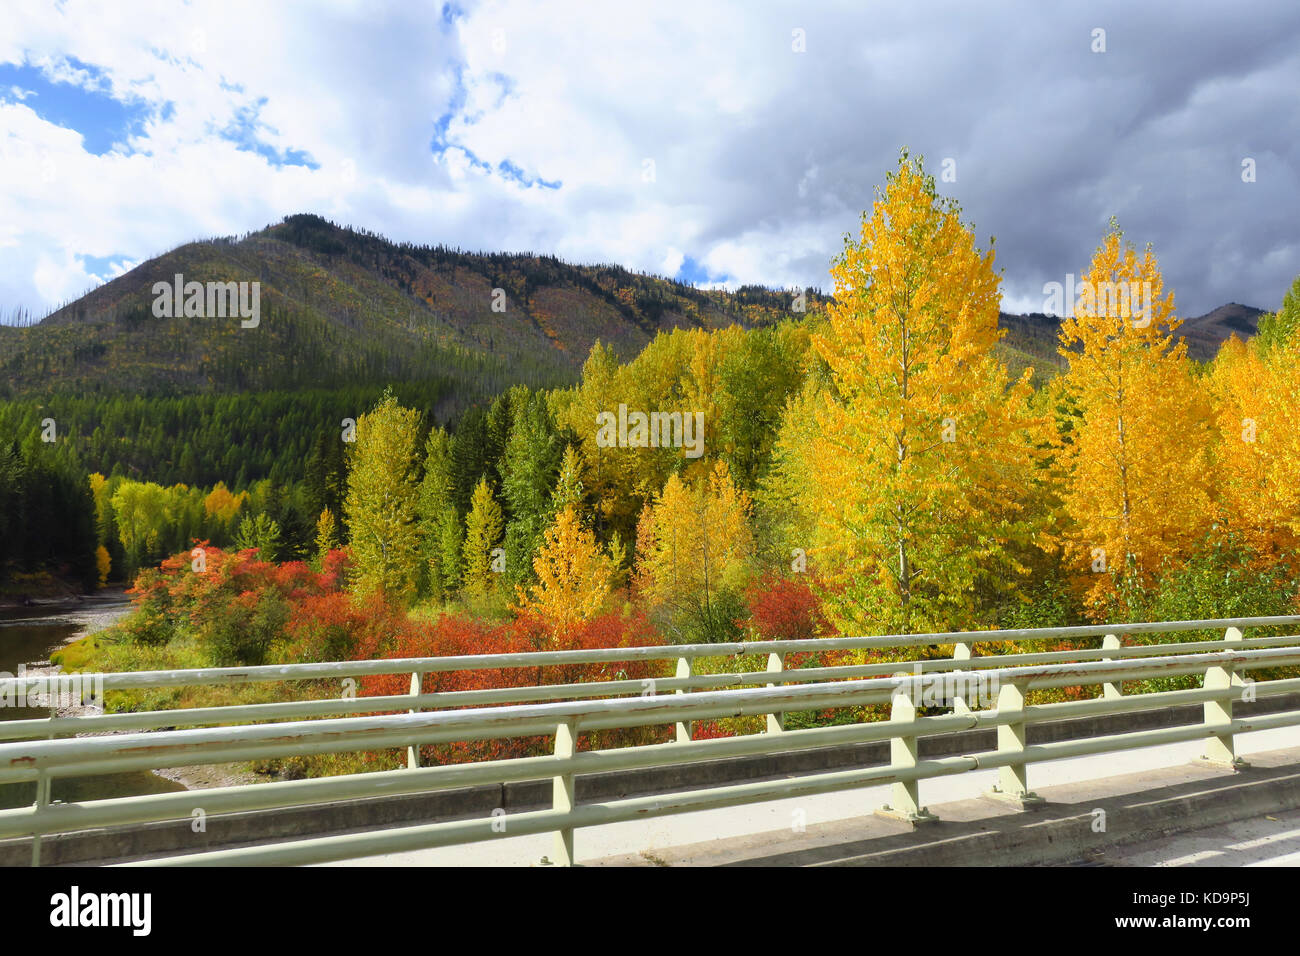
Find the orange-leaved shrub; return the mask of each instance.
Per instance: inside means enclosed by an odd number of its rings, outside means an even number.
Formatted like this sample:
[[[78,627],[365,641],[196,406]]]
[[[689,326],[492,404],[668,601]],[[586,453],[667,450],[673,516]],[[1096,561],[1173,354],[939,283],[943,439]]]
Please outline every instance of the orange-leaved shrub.
[[[430,622],[403,621],[385,632],[370,630],[356,648],[357,659],[390,659],[459,656],[662,645],[664,641],[643,613],[606,613],[568,628],[560,635],[553,634],[538,616],[524,614],[509,622],[496,623],[451,613]],[[424,694],[443,694],[611,680],[645,681],[672,674],[672,661],[633,661],[524,667],[492,667],[425,673],[420,687]],[[553,742],[549,735],[433,744],[422,747],[422,759],[438,764],[539,755],[550,752]],[[670,727],[653,726],[596,731],[579,735],[578,749],[595,749],[671,740]],[[371,696],[409,694],[410,674],[376,675],[363,680],[361,694]],[[449,701],[448,710],[475,705],[473,698]],[[636,688],[623,688],[623,695],[638,693]]]
[[[537,615],[525,613],[506,623],[449,613],[432,620],[414,620],[377,592],[360,599],[344,590],[349,555],[343,550],[327,552],[319,571],[300,561],[276,564],[259,560],[256,550],[222,551],[199,541],[196,551],[168,557],[159,568],[141,571],[131,594],[137,608],[121,627],[137,643],[161,645],[184,633],[193,637],[202,655],[215,665],[418,658],[662,645],[666,642],[644,613],[606,612],[558,631]],[[631,682],[620,689],[620,696],[639,696],[651,680],[672,675],[673,661],[615,661],[521,668],[487,667],[424,674],[422,692],[436,694],[618,680]],[[448,763],[549,753],[554,742],[549,736],[436,744],[421,748],[427,762]],[[586,732],[578,738],[579,749],[604,748],[670,740],[669,725]],[[364,677],[359,690],[363,696],[407,695],[411,676],[405,673]],[[393,763],[396,752],[368,755],[369,762]],[[450,700],[449,709],[481,704],[472,699]]]
[[[340,590],[347,562],[346,551],[327,553],[319,572],[302,562],[273,563],[260,560],[255,549],[227,553],[200,541],[193,550],[166,558],[157,569],[141,570],[129,592],[137,610],[122,622],[122,631],[136,643],[162,646],[186,630],[195,634],[199,646],[214,665],[257,665],[268,661],[317,660],[350,656],[356,633],[365,623],[365,615],[350,612],[346,596]]]

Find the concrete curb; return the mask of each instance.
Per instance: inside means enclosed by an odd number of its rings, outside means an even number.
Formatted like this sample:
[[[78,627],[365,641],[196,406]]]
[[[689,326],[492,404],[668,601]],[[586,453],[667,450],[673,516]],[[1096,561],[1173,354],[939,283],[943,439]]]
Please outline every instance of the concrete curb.
[[[1300,809],[1300,762],[1134,793],[1106,796],[1070,804],[1049,803],[1030,817],[1018,813],[980,821],[943,823],[918,834],[895,834],[861,842],[751,858],[726,864],[734,866],[1019,866],[1075,863],[1097,859],[1108,850],[1259,816]],[[1105,810],[1105,832],[1093,830],[1097,810]],[[934,807],[942,822],[945,807]]]

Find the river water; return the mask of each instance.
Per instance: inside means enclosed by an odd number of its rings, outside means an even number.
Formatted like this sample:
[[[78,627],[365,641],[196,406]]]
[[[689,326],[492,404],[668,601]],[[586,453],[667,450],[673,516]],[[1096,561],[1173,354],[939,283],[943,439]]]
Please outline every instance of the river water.
[[[20,664],[30,667],[49,663],[49,655],[90,626],[98,629],[130,609],[124,598],[109,596],[64,605],[29,608],[0,608],[0,670],[5,676],[16,675]],[[144,771],[79,778],[54,779],[51,799],[70,802],[182,790],[183,786]],[[32,804],[34,799],[35,783],[0,785],[0,809]],[[50,709],[42,708],[0,706],[0,721],[49,717]]]

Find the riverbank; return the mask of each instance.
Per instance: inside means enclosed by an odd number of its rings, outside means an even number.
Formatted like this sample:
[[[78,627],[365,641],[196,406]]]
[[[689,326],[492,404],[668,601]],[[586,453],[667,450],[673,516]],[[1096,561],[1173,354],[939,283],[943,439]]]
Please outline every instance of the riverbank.
[[[76,601],[65,599],[46,599],[20,606],[7,607],[5,617],[10,623],[19,623],[26,619],[13,613],[30,610],[39,616],[31,618],[44,624],[67,624],[76,628],[59,646],[66,647],[107,629],[129,614],[132,608],[123,588],[101,590],[95,594],[82,596]],[[263,778],[236,765],[226,765],[167,768],[150,771],[156,776],[178,784],[189,790],[240,785],[260,782]],[[61,702],[54,712],[59,717],[79,717],[103,712],[99,707],[78,703]],[[27,676],[51,676],[60,671],[51,660],[27,662],[26,671]],[[49,699],[33,698],[33,704],[42,705]]]
[[[75,593],[64,593],[37,595],[29,594],[20,595],[10,594],[0,595],[0,612],[5,612],[6,619],[12,614],[27,611],[44,615],[65,611],[69,614],[84,612],[91,613],[109,608],[117,608],[124,612],[129,609],[129,599],[123,586],[105,588],[89,594]]]
[[[30,608],[62,604],[66,602],[78,604],[110,590],[120,593],[124,590],[120,587],[87,593],[81,583],[68,580],[46,572],[15,574],[0,585],[0,610],[26,607]]]

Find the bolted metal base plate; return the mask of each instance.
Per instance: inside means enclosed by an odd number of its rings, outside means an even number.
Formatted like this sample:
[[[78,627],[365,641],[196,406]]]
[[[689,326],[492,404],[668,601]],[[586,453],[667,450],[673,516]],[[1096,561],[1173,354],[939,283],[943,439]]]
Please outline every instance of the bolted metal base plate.
[[[985,793],[986,797],[1027,811],[1045,807],[1047,802],[1044,798],[1033,792],[1017,793],[1011,793],[994,788]]]
[[[908,823],[915,828],[939,822],[939,817],[929,812],[927,808],[922,807],[918,813],[896,809],[887,805],[874,811],[876,815],[900,822]]]
[[[1251,769],[1252,765],[1240,756],[1230,762],[1201,755],[1193,760],[1194,765],[1224,770],[1241,771]]]

